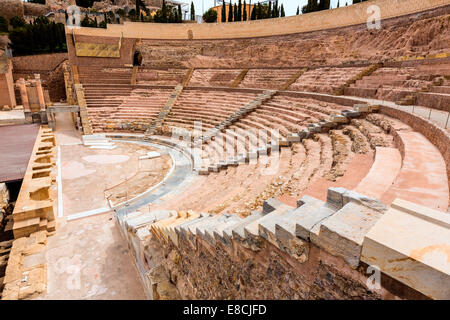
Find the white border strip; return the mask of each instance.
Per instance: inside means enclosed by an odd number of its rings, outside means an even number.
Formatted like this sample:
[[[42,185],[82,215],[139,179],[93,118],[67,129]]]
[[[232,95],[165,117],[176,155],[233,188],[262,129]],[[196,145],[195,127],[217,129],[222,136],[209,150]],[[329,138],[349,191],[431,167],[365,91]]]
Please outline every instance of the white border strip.
[[[61,148],[62,147],[58,146],[57,169],[57,183],[58,195],[57,193],[58,201],[58,216],[59,218],[63,217],[63,204],[62,187],[61,158]]]
[[[70,215],[67,217],[67,221],[69,221],[82,218],[87,217],[94,215],[105,213],[110,211],[112,210],[108,207],[101,207],[103,208],[93,209],[95,210],[86,211]]]
[[[110,205],[112,210],[117,210],[123,207],[128,205],[133,202],[141,198],[160,186],[165,183],[167,179],[171,176],[176,167],[176,162],[173,156],[170,152],[167,152],[171,158],[172,160],[172,166],[169,171],[161,181],[155,185],[152,186],[146,190],[142,193],[128,200],[122,202],[115,205],[114,206],[111,201]],[[134,143],[134,141],[130,140],[124,142],[129,142]],[[164,145],[162,145],[166,150],[168,147]],[[153,145],[158,145],[155,143],[153,143]],[[136,143],[139,144],[141,143]],[[151,142],[150,145],[151,147]]]

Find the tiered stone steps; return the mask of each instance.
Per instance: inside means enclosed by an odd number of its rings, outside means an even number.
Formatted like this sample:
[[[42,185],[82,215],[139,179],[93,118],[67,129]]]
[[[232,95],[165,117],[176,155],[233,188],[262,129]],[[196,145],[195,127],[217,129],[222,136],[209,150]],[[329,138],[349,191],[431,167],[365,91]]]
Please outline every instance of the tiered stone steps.
[[[401,105],[418,105],[446,111],[450,111],[450,90],[448,90],[448,80],[444,78],[450,76],[450,65],[445,63],[436,65],[419,65],[415,67],[386,67],[380,68],[372,74],[357,81],[344,90],[344,94],[352,96],[357,96],[367,98],[376,98],[376,99],[393,101]]]
[[[203,166],[194,168],[200,174],[206,175],[210,172],[217,172],[230,166],[236,166],[241,163],[251,162],[262,156],[267,156],[274,152],[278,152],[280,146],[285,147],[316,134],[327,132],[331,129],[348,122],[349,118],[354,118],[369,112],[377,111],[379,107],[366,105],[356,106],[354,111],[344,109],[344,107],[320,102],[322,108],[317,106],[317,102],[306,99],[280,96],[275,97],[241,118],[234,123],[230,123],[229,129],[222,133],[220,128],[213,129],[214,140],[208,144],[203,146],[205,153]],[[307,114],[314,114],[314,121],[306,122],[307,117],[292,112],[291,118],[285,118],[289,111],[297,108]],[[266,104],[271,104],[268,111],[264,110]],[[330,139],[319,135],[319,139]],[[327,113],[320,113],[320,109]],[[307,105],[302,107],[302,103]],[[295,107],[291,106],[296,103]]]
[[[300,198],[295,207],[287,205],[274,199],[264,201],[262,212],[255,211],[245,218],[229,214],[215,215],[204,213],[198,214],[191,212],[174,214],[153,223],[149,223],[147,229],[155,234],[159,240],[169,241],[176,245],[182,240],[191,244],[193,249],[197,248],[198,240],[202,240],[215,247],[219,243],[231,249],[234,241],[246,248],[255,251],[264,250],[267,242],[282,250],[301,263],[307,261],[309,257],[309,242],[344,259],[351,267],[356,267],[359,263],[362,242],[365,234],[378,220],[386,209],[382,203],[376,200],[342,188],[329,188],[327,200],[323,201],[307,196]],[[164,213],[156,211],[155,215]]]
[[[357,67],[348,68],[350,67],[338,68],[327,67],[325,68],[320,68],[309,70],[303,73],[288,89],[294,91],[305,91],[332,94],[343,85],[361,72],[365,68]]]
[[[170,114],[166,116],[164,124],[169,127],[182,128],[190,131],[194,131],[194,121],[201,121],[202,125],[202,133],[212,128],[236,112],[240,108],[252,100],[256,97],[256,93],[244,92],[230,92],[217,90],[210,90],[204,91],[188,89],[184,90],[171,110]]]
[[[149,69],[140,67],[138,71],[136,79],[138,84],[143,85],[168,85],[175,86],[182,83],[186,75],[187,69]]]
[[[202,86],[225,87],[230,87],[233,82],[236,78],[241,72],[241,69],[195,69],[188,86]]]
[[[108,132],[118,130],[143,132],[148,129],[151,122],[155,119],[166,102],[171,92],[171,89],[145,88],[141,88],[137,87],[133,89],[129,86],[118,89],[118,95],[115,96],[106,89],[106,96],[102,98],[99,94],[103,89],[91,86],[89,86],[85,89],[88,95],[86,99],[88,106],[88,111],[90,119],[94,132]]]
[[[277,89],[281,87],[295,75],[301,71],[301,69],[249,69],[243,80],[240,82],[239,87],[244,88],[254,88],[273,89]]]

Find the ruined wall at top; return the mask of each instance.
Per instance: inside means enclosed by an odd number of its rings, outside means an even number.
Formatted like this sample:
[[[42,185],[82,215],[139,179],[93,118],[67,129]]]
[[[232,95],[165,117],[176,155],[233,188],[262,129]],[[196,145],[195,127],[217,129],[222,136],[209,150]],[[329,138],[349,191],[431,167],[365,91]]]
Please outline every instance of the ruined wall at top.
[[[82,28],[74,31],[77,42],[106,43],[112,39],[118,40],[123,33],[123,43],[120,59],[104,58],[76,57],[68,36],[70,59],[73,64],[90,65],[121,66],[132,63],[132,51],[136,48],[143,54],[143,66],[150,68],[236,68],[299,67],[315,65],[333,65],[390,60],[403,56],[414,56],[450,52],[450,18],[450,0],[440,2],[449,4],[421,13],[382,20],[380,30],[368,30],[365,21],[367,16],[358,11],[362,4],[294,17],[224,24],[212,24],[194,25],[180,24],[161,27],[160,24],[138,23],[128,23],[124,25],[108,25],[108,29]],[[401,7],[409,3],[417,3],[412,0],[390,1]],[[341,27],[343,18],[360,24]],[[365,2],[363,4],[374,3],[387,4],[382,0]],[[188,40],[188,32],[192,30],[192,39]],[[327,20],[328,24],[319,24],[323,20]],[[207,27],[210,33],[202,32]],[[424,6],[430,2],[421,2]],[[334,25],[326,19],[333,20]],[[296,22],[295,27],[289,24]],[[386,14],[382,14],[382,18],[386,18]],[[270,35],[283,32],[279,35]]]
[[[68,59],[67,53],[55,53],[51,54],[48,54],[12,57],[13,67],[13,77],[15,82],[20,78],[34,78],[34,74],[40,74],[43,81],[43,87],[49,91],[50,97],[52,102],[58,102],[62,99],[65,99],[64,77],[63,76],[62,63]]]

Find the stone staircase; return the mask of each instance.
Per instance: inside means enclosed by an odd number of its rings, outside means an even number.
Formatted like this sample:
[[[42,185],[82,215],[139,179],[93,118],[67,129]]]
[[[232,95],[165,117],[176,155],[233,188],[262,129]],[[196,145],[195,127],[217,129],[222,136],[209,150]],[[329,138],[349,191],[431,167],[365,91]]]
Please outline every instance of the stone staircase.
[[[333,94],[349,81],[362,72],[365,69],[361,67],[345,67],[341,68],[331,67],[327,67],[323,68],[318,68],[309,70],[305,72],[292,83],[287,90],[296,91],[303,91]]]
[[[295,69],[250,69],[246,74],[242,81],[240,82],[239,87],[244,88],[258,88],[267,89],[280,88],[294,77],[295,77],[303,70]]]
[[[225,87],[231,87],[234,81],[240,74],[242,70],[238,69],[195,69],[192,75],[191,79],[189,83],[190,86],[206,86]]]
[[[181,85],[177,85],[166,103],[161,111],[158,115],[156,119],[153,121],[148,129],[145,133],[146,138],[147,137],[153,135],[157,130],[161,128],[165,118],[171,111],[178,98],[183,90],[183,86]]]
[[[446,111],[450,110],[450,91],[448,88],[449,81],[445,78],[450,76],[450,65],[445,63],[434,65],[418,65],[414,67],[395,67],[389,66],[380,68],[370,75],[366,76],[352,84],[343,90],[345,95],[356,96],[367,98],[374,98],[382,100],[394,101],[399,105],[417,105]]]
[[[103,134],[93,134],[91,135],[83,135],[82,137],[83,145],[90,148],[91,149],[102,149],[111,150],[116,148],[116,147],[110,138],[108,138]]]

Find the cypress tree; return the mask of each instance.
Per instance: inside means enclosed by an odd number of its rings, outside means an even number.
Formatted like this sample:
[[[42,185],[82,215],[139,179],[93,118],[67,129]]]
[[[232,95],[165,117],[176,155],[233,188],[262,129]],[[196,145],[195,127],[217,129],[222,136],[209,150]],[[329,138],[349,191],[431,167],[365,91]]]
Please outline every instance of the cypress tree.
[[[300,9],[298,5],[296,15],[299,15],[300,11]]]
[[[233,6],[231,2],[231,0],[229,6],[228,18],[228,22],[232,22],[233,20]]]
[[[273,19],[274,18],[279,17],[279,11],[278,0],[276,0],[274,3],[272,14]]]
[[[280,9],[281,13],[280,11],[281,17],[285,17],[285,13],[283,4],[281,4],[281,11]]]
[[[234,11],[233,9],[234,13],[234,20],[235,22],[238,21],[238,10],[236,2],[234,5]]]
[[[256,20],[256,5],[254,5],[252,9],[251,7],[251,20]]]
[[[191,19],[193,21],[195,21],[195,8],[192,0],[191,3],[191,11],[190,9]]]
[[[136,9],[135,9],[136,11],[136,19],[139,17],[140,13],[140,0],[136,0],[136,5],[135,3]]]
[[[339,6],[339,0],[338,0],[337,4],[337,8],[339,8],[340,4]]]
[[[94,20],[93,26],[96,28],[98,27],[97,17],[95,17]]]
[[[246,0],[244,0],[243,9],[244,10],[243,13],[243,21],[247,21],[248,20],[247,13],[247,9]]]
[[[226,7],[225,2],[224,0],[221,12],[221,22],[226,22]]]
[[[257,21],[259,19],[263,19],[262,11],[262,7],[260,3],[258,2],[256,17]]]
[[[176,22],[181,23],[182,21],[182,13],[181,4],[178,4],[178,21]]]
[[[242,21],[242,5],[241,0],[239,0],[238,3],[238,10],[237,19],[238,17],[237,21]]]
[[[267,16],[264,18],[271,18],[272,16],[272,5],[271,1],[269,1],[268,6],[267,12]]]

